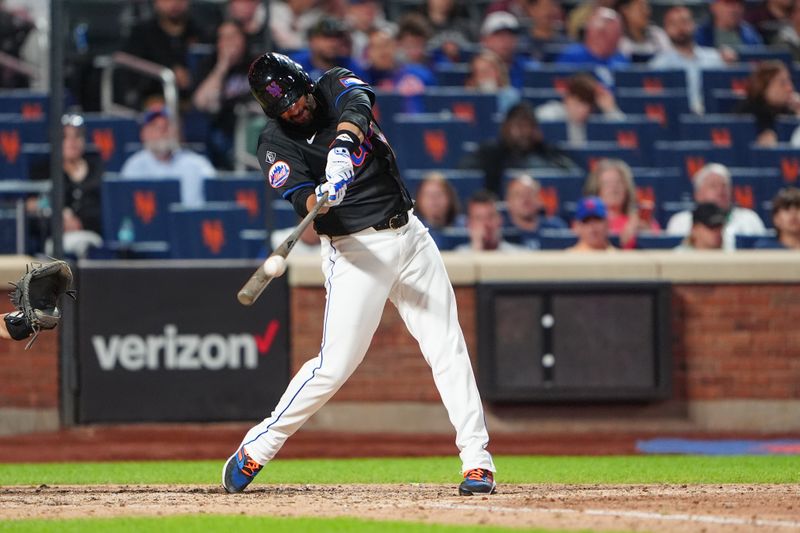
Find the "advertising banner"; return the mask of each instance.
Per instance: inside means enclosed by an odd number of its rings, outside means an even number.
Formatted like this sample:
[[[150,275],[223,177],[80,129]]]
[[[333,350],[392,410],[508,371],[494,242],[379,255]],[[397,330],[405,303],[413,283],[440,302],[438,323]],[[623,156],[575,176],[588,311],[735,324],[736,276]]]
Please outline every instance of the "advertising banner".
[[[235,294],[259,264],[255,262],[182,262],[141,261],[124,263],[104,262],[85,262],[80,265],[78,275],[77,373],[78,377],[77,418],[80,423],[103,422],[254,420],[269,414],[287,385],[289,378],[289,330],[288,285],[285,276],[274,280],[254,306],[245,307],[238,303]]]

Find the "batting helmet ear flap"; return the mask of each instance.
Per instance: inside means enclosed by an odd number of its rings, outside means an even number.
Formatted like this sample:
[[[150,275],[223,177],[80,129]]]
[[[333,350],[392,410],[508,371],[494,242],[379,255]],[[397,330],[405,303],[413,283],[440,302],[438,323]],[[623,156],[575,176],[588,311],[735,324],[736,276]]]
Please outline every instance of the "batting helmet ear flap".
[[[277,118],[290,107],[302,96],[312,93],[314,89],[314,83],[308,75],[299,64],[282,54],[272,52],[264,54],[251,63],[248,76],[251,92],[260,105],[267,116]]]

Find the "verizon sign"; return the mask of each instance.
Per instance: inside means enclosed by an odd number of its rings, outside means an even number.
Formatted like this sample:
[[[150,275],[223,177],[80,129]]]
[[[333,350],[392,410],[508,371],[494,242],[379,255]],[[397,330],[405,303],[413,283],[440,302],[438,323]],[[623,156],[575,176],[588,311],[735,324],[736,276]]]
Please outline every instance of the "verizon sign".
[[[214,267],[215,262],[198,262],[196,267],[174,266],[169,262],[142,261],[118,266],[110,262],[87,262],[79,265],[78,333],[79,381],[77,393],[78,419],[82,422],[251,420],[265,417],[271,410],[288,383],[288,288],[285,277],[275,280],[257,303],[250,307],[242,307],[236,299],[236,291],[258,265]]]

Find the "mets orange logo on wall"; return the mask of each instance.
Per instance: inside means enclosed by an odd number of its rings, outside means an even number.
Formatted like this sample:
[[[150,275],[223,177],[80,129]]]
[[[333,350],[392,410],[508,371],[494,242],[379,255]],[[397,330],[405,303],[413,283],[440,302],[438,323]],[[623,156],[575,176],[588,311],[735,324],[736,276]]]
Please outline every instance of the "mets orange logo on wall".
[[[99,129],[99,128],[92,131],[92,140],[99,152],[103,161],[108,161],[113,155],[115,148],[115,137],[112,129],[108,128]]]
[[[446,133],[442,130],[425,130],[423,135],[425,150],[435,162],[441,162],[446,154],[448,149]]]
[[[14,164],[19,156],[21,148],[20,136],[18,130],[13,130],[9,131],[0,131],[0,150],[5,158],[9,163]]]

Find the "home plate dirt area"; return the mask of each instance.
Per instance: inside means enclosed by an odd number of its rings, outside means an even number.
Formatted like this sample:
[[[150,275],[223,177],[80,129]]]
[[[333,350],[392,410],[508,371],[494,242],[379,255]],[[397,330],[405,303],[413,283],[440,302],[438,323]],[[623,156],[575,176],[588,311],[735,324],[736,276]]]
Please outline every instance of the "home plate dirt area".
[[[0,487],[0,519],[113,517],[122,516],[158,516],[178,514],[226,514],[323,517],[346,516],[370,519],[501,526],[626,531],[681,532],[800,532],[800,485],[505,485],[499,485],[497,494],[490,497],[458,497],[455,485],[276,485],[255,484],[242,494],[228,495],[218,486],[198,485],[168,485]]]

